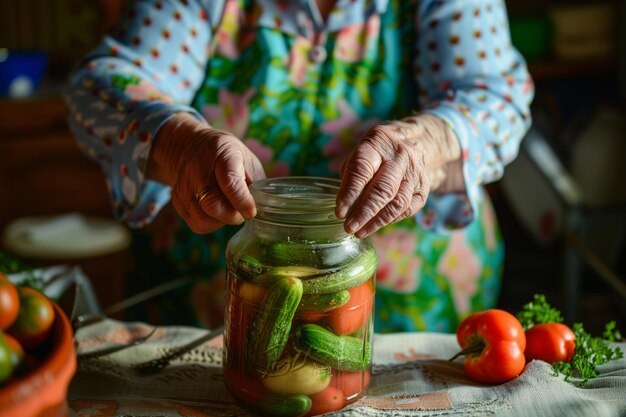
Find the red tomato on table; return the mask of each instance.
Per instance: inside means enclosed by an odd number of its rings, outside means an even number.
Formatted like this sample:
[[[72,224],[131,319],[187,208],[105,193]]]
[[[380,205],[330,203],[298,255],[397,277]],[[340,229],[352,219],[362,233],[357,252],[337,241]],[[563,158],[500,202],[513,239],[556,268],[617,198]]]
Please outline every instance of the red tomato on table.
[[[527,343],[525,353],[526,360],[529,361],[534,359],[541,360],[551,364],[558,361],[567,362],[571,361],[575,351],[575,345],[576,337],[573,331],[567,326],[561,323],[545,323],[535,325],[526,332],[526,339]]]
[[[462,321],[457,330],[457,339],[463,351],[459,353],[465,355],[464,369],[469,378],[477,382],[490,383],[504,383],[518,376],[523,370],[526,363],[524,353],[526,345],[526,339],[524,331],[519,321],[511,314],[502,310],[493,309],[472,314]]]

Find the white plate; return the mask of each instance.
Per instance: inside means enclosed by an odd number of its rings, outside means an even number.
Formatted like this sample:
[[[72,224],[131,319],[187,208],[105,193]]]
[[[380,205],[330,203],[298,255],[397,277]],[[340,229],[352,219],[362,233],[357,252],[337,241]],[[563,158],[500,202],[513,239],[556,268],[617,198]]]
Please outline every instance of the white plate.
[[[47,260],[71,260],[94,257],[115,253],[126,249],[130,242],[130,233],[124,226],[110,219],[94,217],[85,217],[80,214],[72,213],[64,215],[49,217],[28,217],[17,219],[5,229],[3,237],[3,244],[6,250],[14,254],[25,258]]]

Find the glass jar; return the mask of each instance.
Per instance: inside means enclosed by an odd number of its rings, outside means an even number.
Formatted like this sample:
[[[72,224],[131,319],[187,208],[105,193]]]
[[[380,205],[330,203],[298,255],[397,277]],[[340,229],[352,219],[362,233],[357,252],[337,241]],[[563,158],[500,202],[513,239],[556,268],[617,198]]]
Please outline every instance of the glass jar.
[[[373,330],[374,283],[377,260],[374,249],[367,240],[358,239],[344,231],[343,220],[335,217],[335,203],[339,180],[307,177],[265,179],[254,183],[250,187],[257,207],[257,216],[248,222],[229,242],[226,253],[227,265],[227,295],[225,316],[224,375],[226,386],[242,405],[258,414],[273,416],[290,416],[315,415],[340,409],[363,396],[369,382],[371,367],[371,338]]]

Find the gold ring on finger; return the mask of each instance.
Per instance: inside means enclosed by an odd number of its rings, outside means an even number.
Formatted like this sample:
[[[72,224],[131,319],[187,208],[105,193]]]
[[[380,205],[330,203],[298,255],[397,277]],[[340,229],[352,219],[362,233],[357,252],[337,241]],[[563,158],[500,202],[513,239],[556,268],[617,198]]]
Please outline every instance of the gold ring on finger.
[[[201,203],[203,199],[205,199],[209,193],[210,191],[208,188],[196,193],[195,192],[195,197],[198,203]]]

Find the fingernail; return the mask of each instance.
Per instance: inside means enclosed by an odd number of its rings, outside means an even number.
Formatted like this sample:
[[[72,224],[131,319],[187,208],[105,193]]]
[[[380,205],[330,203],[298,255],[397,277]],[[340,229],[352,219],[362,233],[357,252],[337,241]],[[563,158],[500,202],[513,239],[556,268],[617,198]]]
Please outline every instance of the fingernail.
[[[249,220],[255,217],[257,213],[256,207],[253,207],[252,210],[248,211],[247,215],[246,220]]]
[[[350,220],[347,225],[347,229],[348,233],[353,233],[359,229],[360,228],[360,224],[356,221],[354,220]]]
[[[337,214],[339,218],[345,218],[345,217],[347,214],[348,208],[347,206],[342,204],[343,205],[339,205],[337,209]]]
[[[354,235],[358,238],[362,238],[366,237],[368,233],[363,229],[361,229]]]

